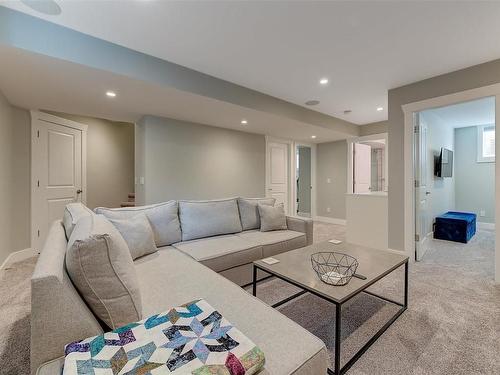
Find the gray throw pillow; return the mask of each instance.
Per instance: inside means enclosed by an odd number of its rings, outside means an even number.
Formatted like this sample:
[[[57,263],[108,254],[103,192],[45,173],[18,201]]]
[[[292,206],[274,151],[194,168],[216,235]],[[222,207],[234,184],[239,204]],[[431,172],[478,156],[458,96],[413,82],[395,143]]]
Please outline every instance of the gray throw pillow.
[[[63,224],[65,231],[67,241],[69,239],[76,224],[80,218],[93,215],[93,212],[86,206],[79,202],[74,202],[76,203],[71,203],[66,205],[63,215]]]
[[[65,261],[67,272],[74,285],[93,313],[109,327],[113,329],[142,319],[142,305],[139,284],[130,252],[126,243],[118,231],[103,215],[93,215],[88,217],[83,217],[77,222],[69,241]]]
[[[120,208],[107,208],[99,207],[95,209],[95,213],[104,215],[107,219],[114,219],[121,220],[128,219],[135,216],[140,213],[145,214],[149,221],[154,234],[155,242],[158,247],[170,245],[181,241],[181,231],[178,213],[178,205],[177,201],[169,201],[162,203],[136,207]]]
[[[155,244],[154,235],[148,219],[145,214],[141,213],[131,218],[123,220],[108,219],[118,230],[126,242],[130,251],[132,258],[135,259],[145,255],[153,253],[158,250]]]
[[[265,231],[282,230],[287,230],[287,225],[283,202],[279,204],[275,206],[273,206],[258,204],[260,219],[261,224],[260,231],[265,232]]]
[[[182,231],[182,241],[186,241],[206,237],[241,232],[242,228],[236,198],[229,198],[231,199],[199,201],[179,201],[179,215]]]
[[[260,228],[260,218],[258,208],[258,204],[274,206],[275,202],[275,198],[238,198],[238,204],[241,221],[242,226],[243,230],[247,230],[256,229]]]

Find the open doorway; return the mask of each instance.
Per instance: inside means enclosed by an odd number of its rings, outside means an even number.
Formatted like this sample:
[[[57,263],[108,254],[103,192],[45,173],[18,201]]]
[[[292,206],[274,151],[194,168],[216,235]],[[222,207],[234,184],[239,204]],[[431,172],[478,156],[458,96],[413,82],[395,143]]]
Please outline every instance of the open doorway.
[[[481,273],[494,276],[495,251],[495,96],[483,98],[420,111],[414,113],[415,239],[415,257],[417,261],[445,262],[451,265],[482,268]]]
[[[302,145],[296,145],[296,193],[296,213],[298,216],[311,217],[312,213],[312,151],[310,146]]]

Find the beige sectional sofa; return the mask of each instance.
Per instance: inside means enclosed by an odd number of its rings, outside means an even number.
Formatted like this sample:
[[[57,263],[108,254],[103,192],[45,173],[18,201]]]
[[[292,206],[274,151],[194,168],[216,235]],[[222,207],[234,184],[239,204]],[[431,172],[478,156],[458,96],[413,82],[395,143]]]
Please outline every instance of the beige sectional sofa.
[[[142,315],[145,317],[198,298],[204,298],[261,348],[266,356],[266,364],[262,374],[326,374],[328,360],[326,350],[323,342],[295,323],[251,295],[239,286],[251,282],[252,261],[304,246],[312,242],[312,222],[307,219],[287,217],[287,230],[260,232],[258,228],[244,229],[255,225],[255,221],[244,219],[245,214],[235,198],[219,201],[181,202],[171,203],[121,210],[96,209],[98,213],[105,215],[132,215],[138,211],[150,214],[156,242],[164,244],[176,239],[180,241],[159,247],[157,252],[138,258],[134,262],[142,299]],[[80,296],[68,275],[65,266],[65,256],[68,244],[67,237],[78,218],[65,215],[64,219],[53,224],[32,276],[31,353],[32,374],[46,375],[59,374],[62,363],[64,345],[70,342],[99,334],[106,330]],[[238,223],[234,222],[234,205],[238,208]],[[182,233],[173,230],[177,219]],[[215,234],[208,237],[196,238],[202,234]]]

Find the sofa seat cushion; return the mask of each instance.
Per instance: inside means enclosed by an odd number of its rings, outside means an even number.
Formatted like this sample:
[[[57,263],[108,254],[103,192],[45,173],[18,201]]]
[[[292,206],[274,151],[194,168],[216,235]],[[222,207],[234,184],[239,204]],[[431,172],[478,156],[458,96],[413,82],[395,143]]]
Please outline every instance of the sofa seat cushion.
[[[148,316],[199,298],[203,298],[221,313],[243,333],[262,349],[266,357],[265,369],[260,374],[287,375],[326,374],[328,360],[324,343],[309,332],[282,314],[251,295],[235,284],[200,264],[185,254],[171,247],[167,247],[149,255],[139,258],[134,262],[142,293],[143,316]]]
[[[263,258],[263,253],[262,246],[253,242],[239,237],[235,235],[225,235],[183,242],[173,244],[173,246],[208,267],[217,272],[221,271],[257,260]]]
[[[268,257],[299,248],[307,245],[307,239],[305,233],[288,230],[281,230],[266,232],[262,232],[258,230],[250,230],[252,231],[247,231],[236,234],[240,238],[262,245],[263,249],[263,258]]]

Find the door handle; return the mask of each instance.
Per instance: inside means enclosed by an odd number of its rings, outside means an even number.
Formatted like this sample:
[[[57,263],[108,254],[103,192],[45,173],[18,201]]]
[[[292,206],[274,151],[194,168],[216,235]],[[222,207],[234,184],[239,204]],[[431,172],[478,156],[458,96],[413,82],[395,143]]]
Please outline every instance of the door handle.
[[[81,194],[83,191],[80,189],[79,188],[76,192],[77,194]]]
[[[432,193],[428,191],[427,190],[425,194],[428,195],[430,195]]]

